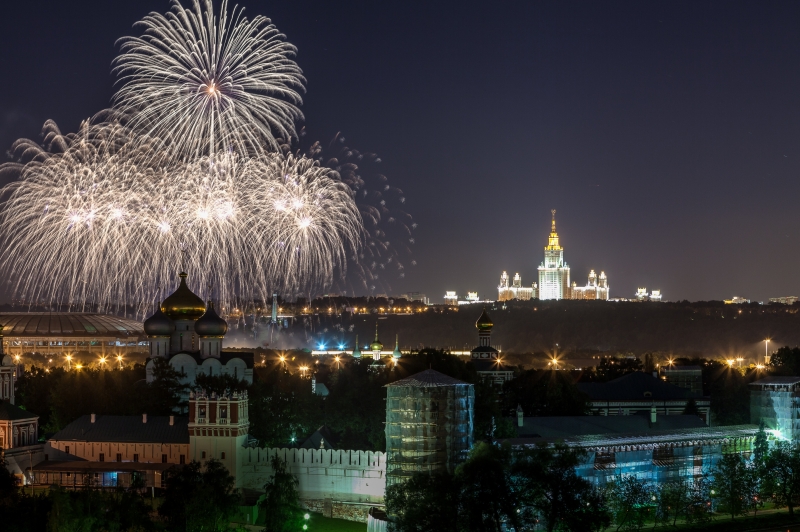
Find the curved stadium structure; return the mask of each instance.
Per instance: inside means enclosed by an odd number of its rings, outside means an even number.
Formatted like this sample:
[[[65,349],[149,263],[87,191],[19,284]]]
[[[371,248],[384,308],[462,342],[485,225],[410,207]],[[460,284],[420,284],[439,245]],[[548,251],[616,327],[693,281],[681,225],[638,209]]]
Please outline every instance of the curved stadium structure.
[[[110,315],[94,313],[50,312],[0,312],[0,326],[2,326],[3,346],[5,353],[11,355],[24,355],[29,354],[54,355],[79,354],[83,353],[112,355],[147,351],[148,342],[141,322]]]

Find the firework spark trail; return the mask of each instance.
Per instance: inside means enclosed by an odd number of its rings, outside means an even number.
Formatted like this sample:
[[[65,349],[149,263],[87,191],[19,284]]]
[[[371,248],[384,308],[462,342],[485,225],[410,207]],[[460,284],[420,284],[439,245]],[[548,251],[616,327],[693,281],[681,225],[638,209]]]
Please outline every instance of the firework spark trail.
[[[315,293],[343,280],[349,258],[355,265],[363,287],[373,290],[384,281],[383,270],[394,269],[403,277],[402,255],[411,243],[411,217],[386,201],[403,203],[402,192],[389,186],[379,174],[379,186],[367,186],[357,167],[365,155],[345,147],[334,158],[324,163],[318,143],[306,156],[290,152],[305,81],[293,57],[296,51],[264,16],[247,19],[238,7],[229,12],[226,0],[215,18],[211,0],[193,0],[192,9],[185,9],[175,0],[166,16],[151,12],[142,22],[143,36],[123,38],[115,69],[122,84],[114,99],[115,108],[101,112],[74,133],[62,135],[53,122],[46,123],[42,145],[23,139],[12,146],[17,162],[0,165],[0,172],[14,172],[18,179],[1,191],[0,240],[4,250],[0,266],[11,280],[16,295],[32,303],[114,306],[133,305],[144,311],[174,286],[176,272],[186,268],[202,294],[232,305],[256,298],[266,300],[274,289],[286,295]],[[389,242],[397,235],[399,247]]]
[[[219,15],[215,17],[211,0],[194,0],[190,10],[173,0],[172,11],[166,14],[150,13],[138,25],[144,28],[143,36],[121,38],[121,53],[115,61],[115,70],[123,85],[114,97],[115,105],[131,117],[130,128],[163,141],[167,156],[184,158],[233,150],[243,156],[263,153],[265,147],[274,150],[278,148],[277,136],[286,139],[296,138],[294,122],[303,117],[299,107],[305,80],[301,70],[292,58],[297,51],[267,18],[260,16],[248,21],[241,8],[235,7],[229,17],[227,0],[222,1]]]
[[[272,289],[288,294],[329,285],[337,272],[344,272],[349,254],[359,248],[363,235],[362,222],[350,188],[329,169],[308,158],[274,153],[245,159],[234,154],[221,158],[202,157],[168,167],[147,167],[142,158],[125,138],[128,130],[118,125],[85,126],[80,134],[62,137],[52,130],[46,136],[52,146],[67,147],[64,151],[52,153],[29,142],[18,142],[16,147],[32,160],[14,167],[22,176],[5,190],[8,196],[0,218],[1,226],[15,229],[4,233],[4,253],[0,265],[17,280],[16,292],[32,301],[43,299],[54,303],[80,305],[91,301],[106,308],[127,302],[146,308],[160,295],[155,287],[172,287],[177,269],[191,271],[194,286],[214,286],[214,296],[230,304],[253,297],[267,300]]]

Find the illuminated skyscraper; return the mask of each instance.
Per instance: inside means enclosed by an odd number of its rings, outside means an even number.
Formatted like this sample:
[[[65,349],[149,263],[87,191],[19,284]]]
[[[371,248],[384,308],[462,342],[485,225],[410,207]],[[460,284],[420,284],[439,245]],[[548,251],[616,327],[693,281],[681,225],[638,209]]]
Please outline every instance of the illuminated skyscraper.
[[[555,208],[552,212],[552,224],[547,246],[545,248],[545,255],[544,260],[538,268],[539,274],[539,299],[563,299],[568,296],[570,285],[570,268],[564,260],[564,253],[563,249],[559,244],[559,238],[556,230],[555,213]]]

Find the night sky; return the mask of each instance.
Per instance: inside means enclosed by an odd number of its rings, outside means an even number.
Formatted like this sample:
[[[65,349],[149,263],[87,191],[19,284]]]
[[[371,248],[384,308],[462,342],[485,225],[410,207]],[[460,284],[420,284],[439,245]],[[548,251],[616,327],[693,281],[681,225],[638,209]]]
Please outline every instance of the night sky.
[[[406,194],[406,207],[418,224],[413,258],[418,262],[402,279],[391,279],[390,292],[421,291],[440,303],[445,290],[474,290],[494,299],[501,271],[520,272],[526,285],[535,280],[549,229],[550,209],[557,209],[558,230],[574,280],[584,285],[590,268],[607,272],[612,297],[631,297],[639,285],[662,290],[666,299],[722,299],[737,295],[757,300],[800,293],[798,204],[800,185],[800,2],[447,2],[294,0],[281,2],[243,0],[247,13],[268,15],[299,49],[297,60],[308,80],[303,112],[309,136],[326,141],[340,131],[351,146],[380,154],[383,173]],[[140,33],[131,26],[150,11],[167,11],[167,0],[103,1],[26,0],[5,3],[0,23],[3,81],[0,85],[0,144],[5,150],[18,136],[36,137],[45,119],[54,119],[64,132],[75,130],[81,120],[108,106],[114,90],[110,71],[117,37]]]

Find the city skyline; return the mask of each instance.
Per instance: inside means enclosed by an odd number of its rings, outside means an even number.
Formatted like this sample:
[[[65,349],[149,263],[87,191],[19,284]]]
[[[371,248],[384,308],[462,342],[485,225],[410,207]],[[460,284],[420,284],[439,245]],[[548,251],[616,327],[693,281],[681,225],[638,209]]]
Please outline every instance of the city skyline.
[[[798,294],[791,266],[800,259],[796,219],[781,201],[800,192],[795,176],[800,168],[800,106],[795,95],[800,84],[797,26],[800,6],[786,2],[761,6],[731,2],[723,12],[710,3],[530,5],[519,1],[495,12],[470,4],[455,12],[447,4],[421,7],[395,3],[333,7],[319,1],[274,5],[254,1],[243,3],[248,15],[265,14],[299,49],[297,60],[309,82],[302,109],[307,137],[326,141],[339,132],[360,149],[380,155],[382,172],[405,193],[407,208],[419,225],[412,248],[416,266],[375,291],[396,294],[419,291],[438,301],[447,289],[493,294],[499,270],[519,271],[523,279],[534,280],[551,208],[559,211],[559,230],[577,280],[599,264],[614,280],[614,297],[634,297],[637,287],[659,288],[668,300],[719,300],[739,296],[755,301]],[[0,142],[7,150],[17,137],[36,138],[45,120],[52,117],[66,132],[109,103],[114,91],[111,67],[117,37],[131,33],[131,24],[151,11],[165,11],[169,2],[157,0],[112,7],[98,1],[69,6],[45,0],[11,5],[0,36],[13,82],[0,89]],[[478,31],[504,39],[477,39]],[[769,250],[767,259],[746,249]]]

